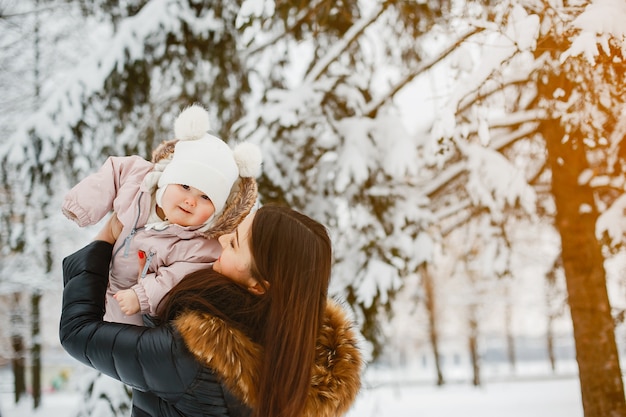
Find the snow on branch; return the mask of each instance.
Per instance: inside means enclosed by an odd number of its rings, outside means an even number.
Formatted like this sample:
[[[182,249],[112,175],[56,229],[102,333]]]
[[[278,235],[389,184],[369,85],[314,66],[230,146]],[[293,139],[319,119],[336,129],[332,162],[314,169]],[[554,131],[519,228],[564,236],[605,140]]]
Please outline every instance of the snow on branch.
[[[461,161],[449,166],[443,171],[438,173],[436,177],[431,181],[426,184],[422,189],[423,194],[427,196],[432,197],[435,193],[443,188],[447,184],[467,169],[467,164],[465,161]]]
[[[458,112],[461,113],[477,103],[485,100],[508,87],[519,85],[523,87],[525,85],[533,81],[530,80],[529,75],[544,66],[546,57],[536,59],[531,62],[531,66],[522,71],[516,71],[507,75],[501,75],[497,82],[492,78],[490,83],[485,83],[472,92],[469,92],[458,104]]]
[[[279,40],[291,33],[296,28],[302,25],[315,12],[326,3],[325,0],[320,0],[315,4],[302,11],[296,18],[295,22],[289,26],[283,31],[279,32],[269,39],[264,41],[263,43],[254,44],[250,45],[249,49],[245,53],[248,57],[254,55],[275,44]],[[242,6],[239,17],[244,17],[241,15],[246,13],[243,6]],[[246,5],[250,4],[250,1],[243,4]]]
[[[599,55],[598,45],[600,45],[603,52],[609,56],[611,55],[609,44],[611,39],[615,40],[621,49],[622,57],[626,57],[626,27],[624,23],[626,20],[626,2],[623,0],[596,0],[586,6],[583,12],[572,22],[572,26],[579,31],[577,35],[573,37],[570,47],[561,55],[560,60],[561,63],[565,62],[568,58],[583,55],[586,60],[593,65],[595,64],[595,57]]]
[[[431,197],[448,183],[468,169],[468,165],[466,161],[461,161],[448,166],[444,171],[438,173],[437,178],[429,182],[422,190],[424,195]],[[501,150],[516,141],[532,135],[537,129],[538,123],[526,123],[521,125],[518,129],[499,135],[492,139],[489,148],[493,150]],[[509,125],[514,125],[522,123],[522,121],[535,121],[541,119],[542,113],[539,109],[534,111],[520,112],[517,118],[514,114],[506,118]]]
[[[455,52],[460,45],[473,36],[483,31],[484,27],[475,27],[462,34],[455,40],[438,54],[418,67],[396,83],[385,95],[376,100],[371,102],[369,106],[365,109],[364,114],[369,115],[373,117],[374,113],[386,102],[392,98],[404,87],[408,85],[411,81],[443,60],[452,53]]]
[[[524,124],[514,131],[508,132],[497,137],[491,141],[491,147],[494,149],[501,150],[516,141],[522,139],[531,135],[535,133],[537,129],[540,118],[539,117],[534,119],[530,119],[530,121],[535,121],[538,123],[528,123]],[[538,113],[542,112],[539,109]],[[523,113],[529,113],[528,111]]]
[[[355,288],[357,301],[366,308],[371,307],[377,294],[380,298],[380,303],[384,304],[388,302],[389,293],[399,289],[401,285],[401,281],[397,273],[396,268],[386,262],[376,259],[370,259],[362,270],[357,276],[354,287]]]
[[[450,216],[455,215],[465,210],[466,211],[471,207],[471,203],[469,199],[464,199],[452,204],[448,205],[434,213],[433,216],[435,220],[435,223],[440,223],[444,219]],[[457,227],[456,223],[455,226],[448,229],[453,229]],[[470,217],[470,213],[468,213],[468,218]]]
[[[511,17],[505,28],[494,31],[486,32],[477,40],[483,43],[480,47],[482,51],[482,59],[480,64],[465,78],[461,80],[448,101],[446,108],[442,110],[442,114],[448,113],[457,114],[460,108],[466,107],[468,99],[472,103],[472,97],[478,96],[485,82],[494,78],[494,74],[500,73],[503,64],[510,61],[517,55],[533,49],[539,32],[539,19],[537,15],[529,15],[521,6],[515,5]],[[448,117],[438,122],[445,125],[439,127],[433,131],[452,132],[455,128],[454,124],[447,124]],[[452,135],[444,133],[443,137],[451,137]],[[529,70],[525,70],[522,74],[527,74]]]
[[[536,195],[531,186],[527,183],[522,171],[515,167],[501,154],[495,151],[476,144],[466,144],[463,150],[468,158],[468,167],[469,179],[466,185],[469,195],[475,205],[486,207],[490,210],[492,216],[497,220],[502,217],[505,207],[518,205],[527,213],[532,215],[535,211]]]
[[[498,135],[492,140],[489,147],[474,145],[465,145],[464,149],[470,158],[453,164],[442,171],[422,189],[423,194],[431,198],[448,184],[464,172],[470,173],[470,181],[468,187],[470,196],[465,197],[453,205],[448,206],[434,214],[435,219],[441,220],[464,211],[467,213],[454,223],[446,228],[445,234],[474,215],[473,211],[467,209],[474,205],[487,207],[497,218],[506,205],[515,205],[519,203],[524,210],[531,215],[534,211],[535,194],[530,185],[510,163],[497,152],[517,141],[534,134],[539,123],[524,123],[518,129]],[[525,119],[532,121],[537,119],[531,116],[534,112],[520,112],[526,114]],[[473,193],[481,198],[471,200]]]
[[[155,0],[150,2],[135,16],[124,21],[111,41],[86,59],[72,73],[68,74],[66,84],[59,87],[38,110],[23,122],[12,136],[0,148],[0,155],[6,162],[27,171],[33,163],[43,168],[52,166],[58,155],[58,151],[66,146],[70,148],[75,138],[74,128],[84,120],[84,111],[92,97],[103,89],[106,80],[113,71],[122,71],[126,62],[142,56],[146,38],[154,34],[165,33],[163,27],[170,27],[178,21],[172,17],[170,0]],[[40,139],[39,149],[33,149],[33,137]]]
[[[308,83],[318,79],[325,72],[332,62],[336,60],[348,47],[353,42],[360,36],[367,27],[376,21],[381,14],[385,11],[388,6],[388,2],[385,2],[378,7],[378,9],[368,18],[363,19],[352,26],[346,33],[340,42],[334,45],[326,55],[317,61],[315,65],[305,77],[304,82]]]
[[[598,217],[596,224],[596,235],[598,239],[602,239],[603,236],[607,236],[611,246],[615,246],[624,242],[624,237],[626,234],[626,216],[624,216],[626,208],[626,195],[622,195],[614,201],[610,208],[609,208]]]

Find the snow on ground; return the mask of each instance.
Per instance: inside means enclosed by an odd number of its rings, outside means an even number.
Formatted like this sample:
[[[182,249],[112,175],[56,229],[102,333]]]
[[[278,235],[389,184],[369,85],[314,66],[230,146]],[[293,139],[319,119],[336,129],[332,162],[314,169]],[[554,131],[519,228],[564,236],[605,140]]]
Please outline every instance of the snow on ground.
[[[380,386],[368,381],[352,409],[346,417],[459,417],[559,417],[583,417],[578,378],[572,376],[561,376],[514,379],[502,379],[485,383],[482,387],[476,388],[465,382],[461,383],[455,382],[439,387],[423,383],[386,383]],[[33,411],[30,398],[16,405],[12,403],[13,397],[11,393],[0,393],[0,408],[2,417],[73,417],[80,398],[76,392],[45,393],[40,409]]]
[[[564,379],[532,380],[509,382],[486,383],[483,387],[475,388],[467,384],[449,384],[443,387],[421,385],[417,386],[388,386],[375,389],[368,389],[363,391],[347,417],[417,417],[503,417],[583,417],[578,379],[572,377]]]

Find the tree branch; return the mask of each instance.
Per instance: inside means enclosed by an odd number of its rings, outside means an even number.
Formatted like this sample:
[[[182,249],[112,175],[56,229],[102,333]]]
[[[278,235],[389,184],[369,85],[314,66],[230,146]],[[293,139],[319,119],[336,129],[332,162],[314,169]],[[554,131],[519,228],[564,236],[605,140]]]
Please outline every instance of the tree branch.
[[[424,195],[431,197],[448,183],[462,173],[467,169],[467,163],[463,161],[454,164],[445,169],[443,172],[439,173],[436,180],[429,182],[428,186],[424,188]],[[533,123],[526,123],[513,131],[498,137],[492,141],[490,148],[496,150],[500,150],[510,145],[514,142],[528,136],[536,131],[537,124]],[[535,120],[539,113],[527,112],[521,112],[528,121]],[[516,122],[512,124],[518,124],[522,118],[518,119],[512,119],[508,118],[506,119]],[[472,131],[476,133],[476,128]]]
[[[454,43],[450,45],[439,54],[410,73],[403,79],[390,89],[388,93],[376,101],[371,102],[364,112],[369,117],[373,117],[377,111],[382,105],[393,97],[416,77],[431,68],[457,49],[462,43],[474,35],[483,31],[485,29],[480,27],[476,27],[461,35]]]
[[[282,32],[277,34],[265,42],[256,46],[252,46],[250,50],[243,54],[246,58],[260,52],[266,48],[276,43],[277,41],[291,33],[294,29],[298,27],[308,18],[322,6],[324,5],[324,0],[320,0],[317,4],[301,12],[300,16],[296,18],[294,24],[286,28],[286,30]]]
[[[316,64],[304,78],[305,83],[318,80],[323,73],[327,70],[331,63],[337,59],[364,31],[367,27],[376,21],[388,7],[388,2],[383,2],[378,8],[369,18],[361,20],[351,27],[344,36],[341,42],[338,42],[325,56],[318,60]]]
[[[507,87],[515,85],[523,85],[530,82],[528,74],[532,73],[543,67],[545,64],[545,58],[541,58],[533,62],[533,68],[529,69],[529,71],[520,75],[516,73],[511,78],[505,78],[499,83],[494,83],[489,87],[485,89],[481,89],[485,81],[489,80],[494,81],[496,77],[494,75],[495,71],[485,78],[482,84],[473,93],[469,93],[461,100],[459,102],[457,113],[461,113],[477,102],[485,99],[498,92],[503,90]]]

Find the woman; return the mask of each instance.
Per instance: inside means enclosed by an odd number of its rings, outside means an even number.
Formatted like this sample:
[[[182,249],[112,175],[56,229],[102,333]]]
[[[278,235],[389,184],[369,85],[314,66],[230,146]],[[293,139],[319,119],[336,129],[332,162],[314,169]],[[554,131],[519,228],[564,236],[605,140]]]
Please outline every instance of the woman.
[[[338,416],[344,414],[352,404],[359,390],[362,361],[352,325],[338,305],[327,299],[331,260],[331,243],[325,228],[310,218],[285,207],[264,206],[241,223],[234,233],[219,238],[224,251],[211,269],[195,273],[182,280],[169,294],[161,311],[162,325],[148,328],[102,321],[111,249],[116,236],[114,221],[104,228],[92,243],[64,260],[63,265],[65,286],[60,331],[61,344],[73,356],[82,362],[133,387],[133,416],[233,416],[248,415],[262,417]]]

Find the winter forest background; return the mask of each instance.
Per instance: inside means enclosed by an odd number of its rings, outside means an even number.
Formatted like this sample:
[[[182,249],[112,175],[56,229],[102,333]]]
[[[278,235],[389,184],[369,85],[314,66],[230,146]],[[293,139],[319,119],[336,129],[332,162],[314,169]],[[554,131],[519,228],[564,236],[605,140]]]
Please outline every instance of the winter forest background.
[[[60,260],[92,239],[95,229],[81,230],[62,216],[59,205],[67,189],[98,168],[108,155],[139,154],[149,159],[153,148],[173,135],[173,120],[183,108],[197,101],[209,109],[214,131],[232,144],[245,139],[260,144],[264,154],[264,170],[259,182],[261,203],[284,202],[326,224],[333,236],[335,260],[331,292],[352,307],[369,355],[368,381],[376,384],[377,369],[403,369],[402,377],[441,386],[456,381],[481,386],[483,376],[495,369],[511,377],[524,376],[538,362],[557,374],[574,358],[585,416],[626,416],[620,356],[626,354],[626,280],[624,269],[626,134],[626,2],[622,0],[211,0],[0,0],[0,217],[0,368],[9,370],[16,399],[31,395],[36,408],[42,394],[80,371],[62,352],[57,337],[61,287]]]

